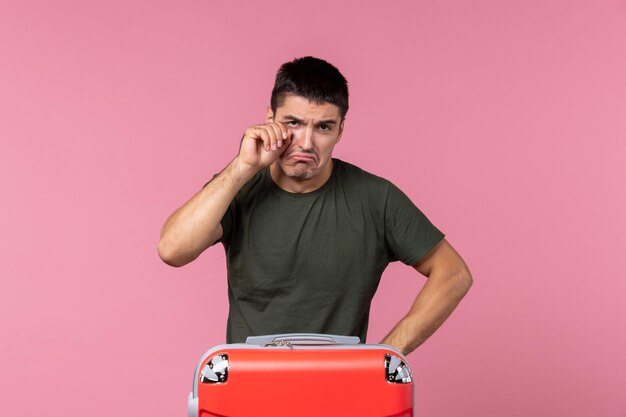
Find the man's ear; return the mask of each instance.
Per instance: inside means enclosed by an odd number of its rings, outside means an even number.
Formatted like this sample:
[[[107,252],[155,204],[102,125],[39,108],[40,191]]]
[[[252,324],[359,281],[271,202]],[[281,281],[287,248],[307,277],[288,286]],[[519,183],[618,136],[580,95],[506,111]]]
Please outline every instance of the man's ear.
[[[267,123],[272,122],[274,115],[272,110],[270,105],[269,107],[268,105],[266,115],[267,119]]]

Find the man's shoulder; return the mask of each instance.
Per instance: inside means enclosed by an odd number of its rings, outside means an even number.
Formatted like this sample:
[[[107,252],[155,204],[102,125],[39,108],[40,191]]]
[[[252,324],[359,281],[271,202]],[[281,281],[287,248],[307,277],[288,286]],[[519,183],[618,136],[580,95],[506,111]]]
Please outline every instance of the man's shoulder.
[[[387,188],[391,183],[389,180],[366,170],[354,164],[335,158],[335,163],[337,163],[338,178],[342,181],[368,186]]]
[[[386,184],[389,183],[389,180],[371,172],[364,169],[354,164],[342,160],[337,158],[333,158],[338,166],[338,170],[343,176],[350,177],[364,181],[368,181],[376,183]]]

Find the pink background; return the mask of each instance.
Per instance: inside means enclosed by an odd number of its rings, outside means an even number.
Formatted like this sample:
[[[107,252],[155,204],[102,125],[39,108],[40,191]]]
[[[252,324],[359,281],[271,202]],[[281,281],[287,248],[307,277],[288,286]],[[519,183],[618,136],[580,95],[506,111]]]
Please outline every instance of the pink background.
[[[0,406],[1,416],[183,416],[196,362],[207,348],[225,342],[227,299],[223,248],[215,247],[181,270],[168,267],[157,258],[156,245],[163,220],[233,158],[245,127],[264,121],[276,69],[284,62],[303,55],[319,56],[337,65],[349,80],[351,97],[345,133],[335,155],[396,182],[445,234],[469,265],[475,281],[469,295],[439,331],[409,357],[417,382],[420,416],[626,416],[626,286],[623,251],[626,246],[626,3],[622,1],[409,1],[383,2],[193,1],[1,1],[0,6],[0,179],[1,183]],[[373,304],[368,342],[377,343],[406,312],[425,279],[401,263],[388,268]]]

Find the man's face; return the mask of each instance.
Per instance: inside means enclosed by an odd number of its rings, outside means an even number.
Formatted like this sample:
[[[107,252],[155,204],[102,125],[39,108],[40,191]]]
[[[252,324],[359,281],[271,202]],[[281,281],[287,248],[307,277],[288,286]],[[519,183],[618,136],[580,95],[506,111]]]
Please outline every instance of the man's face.
[[[276,115],[272,114],[272,109],[268,107],[267,118],[268,122],[275,121],[284,123],[292,133],[292,142],[277,161],[283,172],[290,178],[297,180],[308,180],[323,172],[327,173],[330,168],[328,164],[332,157],[332,152],[336,143],[340,140],[343,128],[339,106],[329,103],[317,104],[299,96],[290,94],[285,97],[284,104],[276,109]]]

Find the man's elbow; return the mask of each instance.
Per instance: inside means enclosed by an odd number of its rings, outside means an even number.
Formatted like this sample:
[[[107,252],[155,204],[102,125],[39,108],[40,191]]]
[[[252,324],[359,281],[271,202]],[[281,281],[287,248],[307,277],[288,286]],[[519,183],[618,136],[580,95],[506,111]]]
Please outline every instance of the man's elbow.
[[[185,265],[193,260],[183,256],[177,251],[175,247],[162,238],[158,244],[157,248],[158,254],[162,261],[168,265],[174,267],[180,267]]]
[[[473,279],[470,272],[467,268],[463,268],[459,271],[451,272],[441,276],[442,280],[441,282],[445,287],[447,292],[450,297],[459,300],[465,296],[473,284]]]
[[[473,277],[468,269],[464,269],[457,277],[457,284],[456,286],[462,298],[466,293],[467,293],[473,284]]]

